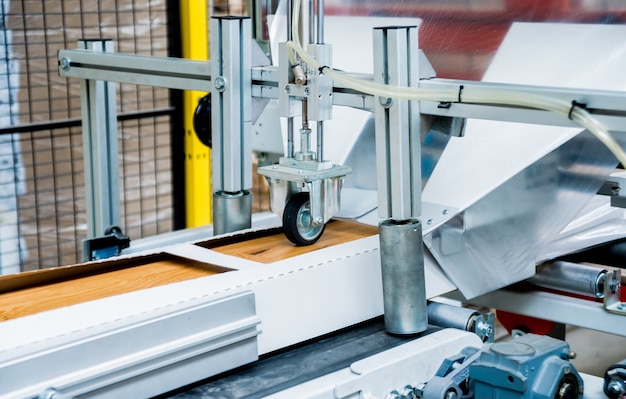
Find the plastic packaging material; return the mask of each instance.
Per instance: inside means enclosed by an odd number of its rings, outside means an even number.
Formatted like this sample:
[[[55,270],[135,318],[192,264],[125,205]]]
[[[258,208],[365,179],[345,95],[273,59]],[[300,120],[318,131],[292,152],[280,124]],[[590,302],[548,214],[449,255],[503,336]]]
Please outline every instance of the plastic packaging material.
[[[463,90],[462,103],[469,103],[504,105],[526,107],[548,111],[564,115],[589,131],[605,145],[615,156],[622,165],[626,166],[626,153],[604,125],[577,103],[542,95],[536,95],[514,90],[507,90],[499,88],[464,88],[460,87],[446,91],[418,88],[392,86],[356,78],[322,65],[304,50],[300,42],[298,33],[299,29],[298,24],[301,0],[296,0],[293,7],[292,40],[287,43],[287,47],[294,52],[311,67],[320,71],[335,81],[340,82],[355,90],[373,95],[400,99],[441,102],[459,102],[459,92]]]

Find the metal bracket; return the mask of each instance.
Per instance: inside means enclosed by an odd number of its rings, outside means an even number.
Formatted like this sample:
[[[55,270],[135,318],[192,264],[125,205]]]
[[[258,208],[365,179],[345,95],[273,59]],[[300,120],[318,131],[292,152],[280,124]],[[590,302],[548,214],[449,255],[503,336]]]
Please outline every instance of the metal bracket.
[[[454,399],[473,398],[473,393],[469,388],[468,380],[470,370],[469,366],[481,355],[480,348],[468,347],[462,350],[459,354],[445,359],[435,375],[426,385],[418,388],[417,396],[423,399],[456,398]]]
[[[117,225],[109,228],[105,231],[105,235],[101,237],[91,238],[83,240],[83,262],[98,260],[120,255],[121,251],[130,246],[130,238],[122,233],[122,231]]]
[[[609,312],[622,315],[626,315],[626,302],[621,301],[621,269],[615,269],[607,275],[604,284],[604,308]]]

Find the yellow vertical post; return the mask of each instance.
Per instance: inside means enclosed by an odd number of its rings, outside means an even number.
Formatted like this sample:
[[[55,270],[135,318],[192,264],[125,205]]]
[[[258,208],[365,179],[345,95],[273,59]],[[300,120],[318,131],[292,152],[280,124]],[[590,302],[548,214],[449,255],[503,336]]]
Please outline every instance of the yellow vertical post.
[[[185,181],[186,223],[187,227],[193,227],[205,225],[211,223],[212,193],[210,182],[210,169],[211,161],[209,148],[199,140],[193,128],[193,115],[199,100],[208,93],[196,91],[185,91],[183,98],[185,137]],[[182,56],[189,59],[200,60],[208,60],[209,45],[208,41],[207,0],[181,0],[180,4],[182,49]]]

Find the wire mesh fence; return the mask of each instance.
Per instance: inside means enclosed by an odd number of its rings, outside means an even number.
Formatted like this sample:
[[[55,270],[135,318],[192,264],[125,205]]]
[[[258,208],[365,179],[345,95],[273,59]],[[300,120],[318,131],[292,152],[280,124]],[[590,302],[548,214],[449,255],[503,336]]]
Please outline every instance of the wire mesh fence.
[[[117,51],[145,55],[168,56],[168,19],[172,13],[167,1],[37,0],[0,0],[0,275],[9,273],[75,263],[81,259],[81,241],[86,235],[82,135],[80,127],[80,81],[59,77],[56,54],[59,49],[75,47],[78,39],[112,38]],[[117,91],[121,161],[120,176],[122,214],[122,230],[133,239],[172,230],[171,108],[168,89],[121,84]]]

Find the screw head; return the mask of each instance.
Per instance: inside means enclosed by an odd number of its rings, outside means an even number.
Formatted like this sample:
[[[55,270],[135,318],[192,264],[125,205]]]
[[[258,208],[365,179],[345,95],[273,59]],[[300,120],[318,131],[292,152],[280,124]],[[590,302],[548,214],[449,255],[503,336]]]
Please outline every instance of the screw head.
[[[60,68],[66,71],[70,70],[71,66],[71,61],[67,58],[63,57],[59,62],[59,64]]]
[[[288,84],[287,86],[285,86],[284,90],[287,94],[291,93],[291,88]]]
[[[309,96],[311,91],[310,87],[305,87],[304,91],[305,95]]]
[[[226,82],[224,78],[220,76],[215,79],[214,86],[217,91],[222,92],[226,89]]]
[[[388,97],[379,97],[379,103],[385,108],[390,108],[393,104],[393,99]]]

